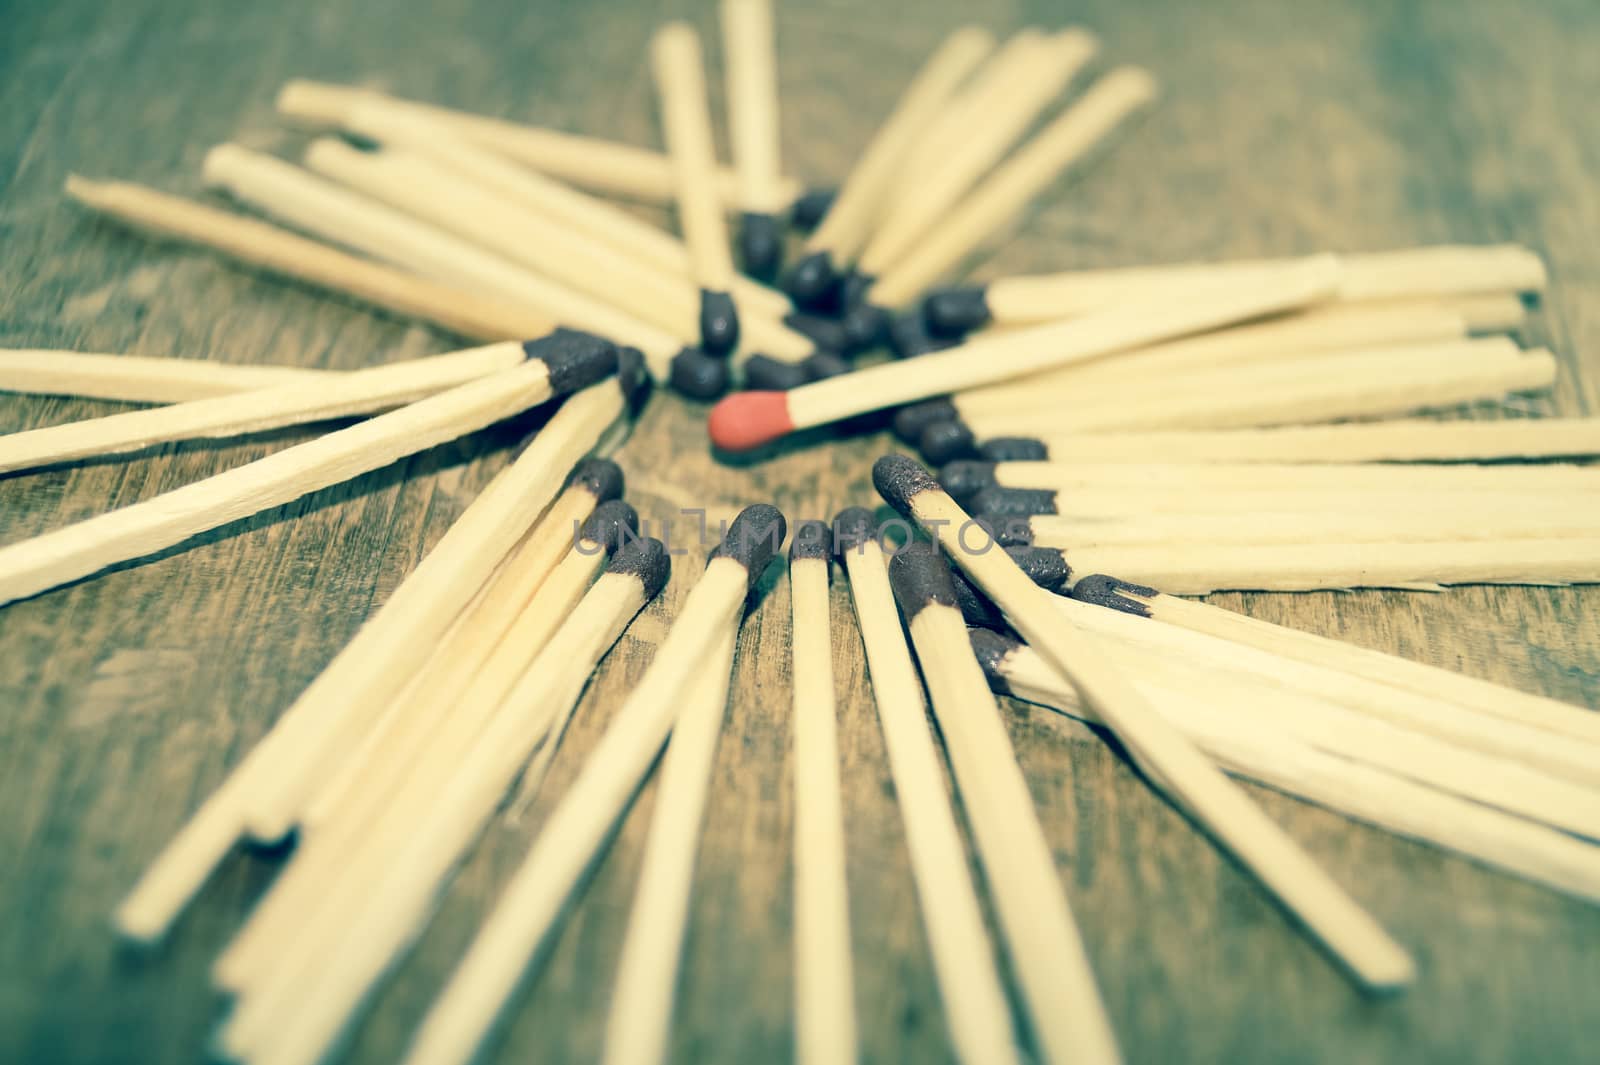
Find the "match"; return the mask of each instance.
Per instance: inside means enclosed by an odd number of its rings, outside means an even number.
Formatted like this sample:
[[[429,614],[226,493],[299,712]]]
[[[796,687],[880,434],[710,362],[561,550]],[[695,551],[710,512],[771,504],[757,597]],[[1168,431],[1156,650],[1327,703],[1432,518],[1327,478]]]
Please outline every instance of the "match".
[[[136,403],[172,404],[273,388],[288,383],[332,380],[339,376],[338,372],[286,366],[218,363],[207,358],[181,358],[31,349],[0,349],[0,391],[29,394],[58,395]]]
[[[784,232],[781,217],[786,207],[781,167],[778,72],[772,0],[721,0],[720,13],[725,60],[728,121],[740,211],[739,245],[744,272],[764,282],[774,281],[780,271],[784,249]]]

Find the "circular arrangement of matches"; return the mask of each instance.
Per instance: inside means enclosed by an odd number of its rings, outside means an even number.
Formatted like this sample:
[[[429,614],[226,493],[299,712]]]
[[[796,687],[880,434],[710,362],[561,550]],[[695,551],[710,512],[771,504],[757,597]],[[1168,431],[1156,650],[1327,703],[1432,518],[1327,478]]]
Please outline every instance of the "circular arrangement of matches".
[[[649,666],[604,730],[417,1030],[406,1061],[438,1065],[471,1061],[507,1010],[644,780],[660,776],[603,1040],[610,1065],[656,1065],[667,1053],[700,832],[743,618],[757,581],[787,550],[795,748],[794,1055],[806,1065],[849,1065],[857,1051],[831,633],[830,580],[849,584],[951,1043],[966,1065],[1115,1063],[1119,1043],[994,693],[1102,724],[1156,789],[1241,866],[1362,993],[1396,993],[1418,978],[1412,956],[1229,779],[1242,777],[1578,898],[1600,903],[1600,716],[1562,703],[1255,619],[1195,599],[1213,591],[1600,582],[1600,471],[1570,461],[1600,455],[1600,419],[1437,420],[1422,413],[1550,387],[1557,359],[1512,340],[1546,267],[1521,246],[1448,246],[1082,271],[961,283],[960,265],[1156,99],[1156,79],[1132,65],[1099,70],[1101,43],[1085,30],[955,31],[928,57],[835,191],[802,188],[780,159],[774,19],[769,0],[722,2],[731,168],[717,162],[701,40],[686,23],[661,27],[648,50],[663,139],[659,152],[328,84],[291,82],[277,99],[284,117],[322,130],[298,164],[227,143],[205,155],[203,179],[269,220],[122,182],[71,177],[66,193],[92,212],[437,325],[480,345],[347,373],[122,355],[20,350],[0,353],[0,388],[148,404],[124,413],[0,437],[0,473],[337,419],[349,424],[205,479],[0,549],[0,604],[36,596],[544,405],[552,415],[157,856],[114,913],[118,935],[156,943],[239,841],[297,841],[283,872],[215,962],[212,979],[231,1001],[213,1047],[227,1061],[308,1065],[328,1059],[372,992],[425,926],[453,871],[507,797],[536,794],[595,668],[669,578],[694,584]],[[707,402],[710,444],[726,453],[828,441],[887,423],[924,461],[889,453],[871,469],[879,497],[833,515],[793,516],[756,501],[731,522],[696,578],[641,528],[611,459],[656,385]],[[611,202],[616,197],[674,206],[679,232],[662,231]],[[968,866],[964,820],[992,898],[993,929]]]

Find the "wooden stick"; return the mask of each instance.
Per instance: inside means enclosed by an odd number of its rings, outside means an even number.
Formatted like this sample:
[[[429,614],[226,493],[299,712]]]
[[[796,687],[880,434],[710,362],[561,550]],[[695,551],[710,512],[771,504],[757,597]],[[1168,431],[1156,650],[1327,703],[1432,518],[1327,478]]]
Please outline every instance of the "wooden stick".
[[[159,938],[258,812],[257,799],[271,787],[280,800],[291,783],[302,794],[312,782],[289,761],[321,762],[310,756],[341,719],[370,719],[404,684],[418,662],[553,494],[542,489],[553,470],[568,471],[624,411],[622,389],[604,382],[571,398],[513,464],[495,478],[447,535],[223,783],[154,862],[116,912],[116,923],[122,935],[145,942]],[[353,432],[359,445],[392,433],[396,441],[388,447],[419,450],[429,445],[428,422],[417,411],[455,427],[463,397],[477,410],[485,383],[475,383],[230,472],[230,485],[260,477],[243,471],[290,468],[289,484],[300,484],[299,460],[310,448],[330,477],[348,473],[352,456],[378,465],[373,449],[347,445]],[[0,549],[1,559],[16,548]]]
[[[325,126],[338,126],[353,108],[377,99],[421,118],[447,125],[458,135],[543,173],[607,193],[663,205],[674,202],[674,182],[670,161],[661,153],[628,145],[390,97],[368,90],[303,80],[291,80],[281,90],[276,106],[281,114]],[[736,176],[724,167],[718,171],[718,185],[729,202],[735,202]],[[801,195],[800,182],[787,177],[780,182],[785,207]]]
[[[277,159],[233,145],[221,145],[208,153],[202,167],[205,180],[242,200],[327,239],[334,240],[440,280],[522,303],[573,327],[588,330],[642,350],[656,380],[665,380],[672,355],[681,347],[672,336],[606,304],[565,287],[447,233]]]
[[[845,857],[845,842],[830,634],[829,571],[832,531],[823,521],[799,524],[792,541],[789,572],[792,604],[794,715],[794,934],[795,1054],[797,1065],[853,1065],[857,1059],[857,1032]]]
[[[1031,541],[1037,546],[1063,549],[1083,547],[1113,548],[1183,544],[1273,545],[1318,542],[1382,544],[1386,543],[1455,542],[1531,539],[1600,538],[1600,505],[1587,515],[1507,508],[1505,497],[1495,497],[1474,510],[1382,510],[1374,512],[1306,511],[1152,513],[1089,518],[1043,514],[1029,519]]]
[[[1133,683],[1188,737],[1229,772],[1382,829],[1452,851],[1483,864],[1589,901],[1600,902],[1600,852],[1586,842],[1387,772],[1321,752],[1292,737],[1235,726],[1230,716],[1234,701],[1205,685],[1172,678],[1164,658],[1147,655],[1133,674]],[[973,643],[995,690],[1092,721],[1097,720],[1065,679],[1030,648],[986,630],[972,630]]]
[[[554,325],[554,318],[502,291],[475,292],[430,280],[347,254],[258,220],[246,218],[128,182],[99,182],[72,175],[66,181],[66,194],[90,209],[146,232],[210,248],[245,264],[337,292],[395,312],[429,321],[460,335],[474,339],[497,340],[542,335]],[[202,398],[197,393],[179,398]]]
[[[734,452],[754,448],[798,429],[811,428],[866,412],[1024,375],[1311,304],[1332,288],[1335,280],[1332,266],[1313,266],[1296,275],[1280,277],[1278,284],[1241,290],[1219,289],[1207,300],[1180,305],[1132,303],[1078,319],[969,343],[906,363],[882,365],[780,393],[747,392],[725,398],[713,410],[708,424],[714,444]]]
[[[684,693],[716,637],[734,626],[749,588],[777,550],[770,532],[782,539],[783,518],[773,507],[755,506],[743,511],[687,600],[641,680],[617,714],[537,840],[423,1022],[404,1060],[412,1065],[465,1065],[490,1029],[529,962],[550,931],[577,882],[594,861],[607,836],[653,762],[682,705]]]
[[[874,284],[866,297],[873,305],[894,308],[906,306],[1020,212],[1067,168],[1082,158],[1133,113],[1150,103],[1156,94],[1155,81],[1147,71],[1127,66],[1113,71],[1090,88],[1087,93],[986,178],[943,221],[897,260],[896,266]]]
[[[272,387],[80,421],[0,436],[0,473],[39,467],[93,456],[141,450],[161,443],[200,438],[225,438],[311,422],[363,415],[405,404],[476,379],[515,368],[539,350],[538,342],[497,344],[335,375],[325,374]]]
[[[904,549],[890,563],[891,582],[912,639],[967,816],[974,834],[1043,1060],[1059,1064],[1120,1061],[1115,1037],[1028,788],[980,665],[974,660],[948,567],[936,547]]]
[[[872,515],[863,508],[849,508],[834,519],[834,544],[844,561],[884,738],[944,1012],[958,1061],[971,1065],[1018,1062],[1010,1014],[995,966],[994,956],[968,868],[965,849],[950,806],[914,666],[900,628],[882,551],[874,535]]]
[[[690,681],[663,760],[649,830],[611,995],[601,1059],[603,1065],[657,1065],[666,1060],[675,992],[689,912],[693,873],[716,748],[725,714],[738,627],[734,626],[716,637],[699,674]]]
[[[730,140],[735,164],[738,194],[734,202],[745,212],[778,215],[788,207],[780,167],[779,96],[771,0],[723,0],[720,10],[725,56]]]
[[[972,520],[916,462],[891,454],[874,464],[874,484],[891,505],[934,535],[975,584],[1001,607],[1009,621],[1051,664],[1064,673],[1152,779],[1246,867],[1304,924],[1362,987],[1373,992],[1396,990],[1414,979],[1414,965],[1406,953],[1307,856],[1154,711],[1120,671],[1105,665],[1099,642],[1068,623],[1003,551],[969,552],[957,533]]]
[[[293,381],[326,381],[339,376],[337,372],[285,366],[259,366],[218,363],[205,358],[175,358],[30,349],[0,349],[0,391],[52,395],[63,395],[141,403],[177,403],[275,387]]]
[[[1089,461],[1077,463],[1042,462],[954,463],[941,473],[941,482],[959,495],[947,474],[954,470],[967,490],[980,490],[990,485],[1070,491],[1079,488],[1122,486],[1155,489],[1165,488],[1266,489],[1351,491],[1414,488],[1423,491],[1477,493],[1496,490],[1562,491],[1583,492],[1600,488],[1600,468],[1563,464],[1539,465],[1451,465],[1239,463],[1188,464],[1178,463],[1103,463]]]

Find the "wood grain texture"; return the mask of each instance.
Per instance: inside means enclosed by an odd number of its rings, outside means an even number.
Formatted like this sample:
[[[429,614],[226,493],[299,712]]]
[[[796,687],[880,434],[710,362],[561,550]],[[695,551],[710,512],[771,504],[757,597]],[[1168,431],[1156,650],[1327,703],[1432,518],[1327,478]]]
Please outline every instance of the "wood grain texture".
[[[116,950],[106,915],[160,845],[388,594],[501,464],[515,432],[501,428],[209,535],[179,551],[0,610],[0,1060],[22,1062],[195,1061],[220,1008],[205,984],[208,961],[274,873],[271,856],[241,856],[226,865],[161,951],[141,958]],[[1600,13],[1590,0],[1271,3],[1089,0],[1072,11],[1106,40],[1106,60],[1147,64],[1168,87],[1161,105],[1082,178],[1066,182],[976,274],[1456,241],[1522,241],[1548,255],[1553,283],[1525,338],[1555,348],[1565,367],[1554,397],[1517,403],[1570,415],[1600,413],[1600,87]],[[65,0],[10,6],[0,63],[0,343],[346,368],[456,347],[453,338],[294,286],[234,271],[207,254],[139,240],[70,208],[59,192],[66,173],[123,177],[193,194],[203,151],[229,137],[275,151],[299,145],[270,114],[276,86],[295,74],[379,85],[406,95],[659,146],[645,56],[649,32],[670,15],[693,19],[719,72],[713,5],[423,0],[401,12],[373,0],[237,5]],[[1130,1061],[1340,1062],[1590,1060],[1600,1031],[1600,911],[1265,792],[1253,792],[1420,960],[1419,986],[1398,1002],[1362,1002],[1262,896],[1083,726],[1016,705],[1011,729]],[[675,1061],[737,1063],[787,1060],[791,1038],[788,589],[769,576],[765,600],[745,623],[700,859],[674,1038]],[[1464,588],[1435,596],[1384,592],[1216,597],[1251,613],[1590,705],[1600,704],[1600,590]],[[836,578],[833,614],[863,1062],[950,1060],[852,613]],[[837,179],[930,48],[976,10],[948,0],[862,4],[782,4],[778,20],[786,171]],[[612,709],[641,671],[701,560],[691,518],[675,518],[681,579],[632,627],[594,682],[537,804],[519,823],[497,823],[462,870],[431,929],[383,988],[346,1051],[351,1062],[391,1061]],[[797,520],[873,500],[867,475],[883,435],[790,451],[760,466],[721,466],[706,453],[702,410],[658,397],[622,455],[631,499],[654,524],[692,506],[720,515],[769,499]],[[495,1061],[592,1061],[650,814],[647,788],[488,1055]],[[165,446],[136,458],[0,479],[0,542],[146,497],[306,437],[299,429],[248,442]],[[0,396],[0,432],[124,409],[110,403]],[[1061,18],[1058,4],[1002,0],[981,15],[997,33]]]

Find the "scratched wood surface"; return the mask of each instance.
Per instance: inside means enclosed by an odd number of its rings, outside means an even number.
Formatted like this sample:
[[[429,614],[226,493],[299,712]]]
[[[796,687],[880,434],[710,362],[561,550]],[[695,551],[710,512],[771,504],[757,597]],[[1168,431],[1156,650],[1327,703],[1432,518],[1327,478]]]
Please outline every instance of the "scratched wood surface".
[[[115,948],[106,914],[157,849],[402,578],[505,459],[510,433],[492,431],[210,534],[161,557],[0,610],[0,1059],[19,1064],[197,1060],[222,1004],[207,990],[207,963],[273,877],[275,858],[243,853],[228,862],[160,952],[133,957]],[[1318,3],[1089,1],[1072,10],[1106,39],[1108,57],[1149,64],[1168,86],[1162,106],[1081,180],[1063,183],[979,273],[1449,241],[1522,240],[1548,255],[1554,282],[1526,337],[1555,347],[1566,368],[1552,398],[1517,401],[1566,414],[1600,413],[1600,63],[1600,11],[1588,0]],[[646,144],[658,143],[644,49],[653,24],[676,13],[713,28],[710,5],[426,0],[400,9],[368,0],[260,4],[25,2],[9,4],[0,58],[0,343],[347,368],[454,347],[450,337],[91,221],[62,201],[61,180],[73,170],[195,192],[200,155],[225,138],[292,154],[298,142],[272,119],[273,91],[289,75],[327,77]],[[1266,900],[1083,727],[1018,705],[1009,721],[1117,1028],[1131,1061],[1590,1061],[1600,1032],[1600,912],[1265,791],[1254,794],[1419,957],[1421,982],[1400,1001],[1363,1002]],[[700,860],[673,1049],[677,1062],[785,1061],[791,1040],[788,595],[776,577],[745,626]],[[700,565],[685,507],[720,513],[765,499],[801,518],[872,500],[867,468],[886,437],[843,440],[741,468],[708,457],[699,409],[658,396],[620,456],[636,506],[690,548],[668,593],[625,636],[596,679],[541,800],[519,822],[495,824],[463,869],[431,929],[383,987],[343,1053],[352,1062],[391,1061],[580,759],[645,663]],[[833,599],[859,1005],[866,1061],[936,1063],[950,1058],[863,661],[843,587]],[[1578,702],[1600,704],[1600,590],[1467,588],[1438,595],[1379,593],[1222,597],[1252,613]],[[839,176],[924,54],[974,8],[946,0],[786,4],[780,17],[788,169],[814,181]],[[487,1055],[493,1061],[574,1062],[594,1058],[651,803],[646,791]],[[135,501],[306,437],[297,430],[237,443],[188,445],[0,481],[0,542]],[[108,413],[113,404],[0,396],[0,432]],[[1062,17],[1056,5],[999,0],[981,15],[997,33]]]

